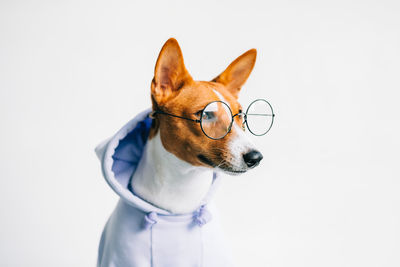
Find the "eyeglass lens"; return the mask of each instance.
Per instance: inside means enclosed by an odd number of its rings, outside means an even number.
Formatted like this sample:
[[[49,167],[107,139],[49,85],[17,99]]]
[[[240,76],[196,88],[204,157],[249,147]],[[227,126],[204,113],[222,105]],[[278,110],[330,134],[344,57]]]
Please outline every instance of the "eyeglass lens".
[[[262,99],[258,99],[251,103],[246,112],[246,116],[247,120],[246,119],[247,126],[249,130],[252,134],[257,135],[257,136],[266,134],[272,126],[274,117],[273,111],[271,105],[266,101]]]
[[[232,114],[230,109],[228,105],[223,102],[218,101],[216,102],[212,102],[208,104],[205,108],[202,113],[201,122],[201,126],[204,133],[210,138],[215,139],[219,139],[225,136],[230,130],[232,123]]]

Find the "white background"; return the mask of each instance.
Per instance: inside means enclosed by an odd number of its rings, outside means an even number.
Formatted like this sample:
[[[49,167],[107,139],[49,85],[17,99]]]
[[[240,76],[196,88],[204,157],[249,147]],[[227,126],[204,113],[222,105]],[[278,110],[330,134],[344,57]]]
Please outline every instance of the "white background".
[[[172,1],[148,2],[144,1],[2,1],[0,5],[0,256],[0,266],[94,266],[100,233],[117,200],[101,176],[100,165],[93,150],[97,143],[110,136],[137,113],[150,106],[149,90],[156,58],[163,43],[170,37],[176,37],[182,47],[187,67],[195,79],[208,80],[220,73],[232,60],[250,48],[258,48],[256,67],[241,94],[242,104],[261,97],[269,99],[276,111],[276,123],[267,137],[254,138],[265,158],[260,167],[240,177],[226,177],[216,197],[222,216],[224,228],[239,266],[303,267],[338,266],[400,266],[400,173],[399,169],[400,133],[399,82],[400,64],[400,5],[398,1],[263,1],[256,2]]]

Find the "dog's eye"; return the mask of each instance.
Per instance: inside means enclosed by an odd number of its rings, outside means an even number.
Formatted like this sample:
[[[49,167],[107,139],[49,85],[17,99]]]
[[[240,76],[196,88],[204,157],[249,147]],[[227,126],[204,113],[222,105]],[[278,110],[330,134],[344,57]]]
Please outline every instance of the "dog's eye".
[[[216,115],[214,111],[207,111],[201,110],[195,113],[196,116],[204,121],[210,121],[216,119]]]
[[[211,120],[215,119],[216,115],[215,117],[215,112],[211,111],[207,111],[203,112],[202,116],[202,120]]]

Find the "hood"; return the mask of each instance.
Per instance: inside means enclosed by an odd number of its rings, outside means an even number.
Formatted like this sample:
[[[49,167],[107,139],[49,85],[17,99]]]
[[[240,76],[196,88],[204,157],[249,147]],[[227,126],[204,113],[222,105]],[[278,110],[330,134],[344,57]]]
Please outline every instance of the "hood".
[[[162,215],[172,215],[172,213],[166,210],[157,207],[142,199],[133,193],[129,188],[130,181],[133,174],[136,170],[142,156],[148,137],[152,121],[149,115],[151,108],[141,112],[118,131],[115,135],[99,144],[95,150],[97,155],[101,162],[103,175],[107,183],[126,203],[139,209],[147,213],[152,212]],[[215,172],[212,177],[214,177],[212,185],[204,200],[200,203],[199,207],[203,206],[208,203],[213,194],[217,185],[218,176]]]

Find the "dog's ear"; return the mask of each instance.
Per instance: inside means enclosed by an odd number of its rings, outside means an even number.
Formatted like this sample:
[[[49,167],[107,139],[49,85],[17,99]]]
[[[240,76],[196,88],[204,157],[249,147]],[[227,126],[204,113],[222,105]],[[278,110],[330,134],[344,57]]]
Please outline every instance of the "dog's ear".
[[[233,61],[221,74],[211,81],[216,82],[223,84],[237,99],[241,88],[248,78],[255,64],[257,52],[256,49],[251,49],[246,52]]]
[[[175,38],[170,38],[164,45],[161,50],[156,63],[155,70],[154,78],[152,82],[152,89],[151,91],[153,99],[159,104],[163,103],[169,99],[185,85],[185,83],[192,81],[192,78],[186,69],[184,62],[182,53],[178,43]]]

